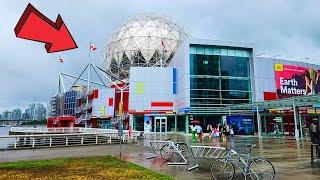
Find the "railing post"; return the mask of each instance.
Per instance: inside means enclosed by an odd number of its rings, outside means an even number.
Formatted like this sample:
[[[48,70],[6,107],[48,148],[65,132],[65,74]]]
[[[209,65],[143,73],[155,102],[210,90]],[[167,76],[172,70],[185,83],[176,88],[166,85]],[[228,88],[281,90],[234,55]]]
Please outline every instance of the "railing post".
[[[52,144],[52,137],[50,135],[50,140],[49,145],[51,148]]]
[[[83,139],[84,139],[83,135],[81,135],[81,145],[83,145]]]
[[[14,148],[18,147],[17,146],[17,137],[15,137]]]
[[[35,137],[33,137],[32,146],[33,148],[35,145]]]
[[[66,146],[68,146],[68,136],[66,136]]]
[[[109,137],[109,142],[110,144],[112,139],[110,135]]]
[[[98,134],[96,134],[96,144],[98,144]]]

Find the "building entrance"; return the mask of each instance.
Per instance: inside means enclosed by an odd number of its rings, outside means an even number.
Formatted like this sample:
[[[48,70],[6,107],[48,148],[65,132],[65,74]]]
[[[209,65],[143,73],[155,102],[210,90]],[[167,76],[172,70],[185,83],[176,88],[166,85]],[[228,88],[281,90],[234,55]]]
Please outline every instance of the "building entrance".
[[[167,132],[167,117],[155,117],[154,120],[154,132],[158,132],[163,133]]]

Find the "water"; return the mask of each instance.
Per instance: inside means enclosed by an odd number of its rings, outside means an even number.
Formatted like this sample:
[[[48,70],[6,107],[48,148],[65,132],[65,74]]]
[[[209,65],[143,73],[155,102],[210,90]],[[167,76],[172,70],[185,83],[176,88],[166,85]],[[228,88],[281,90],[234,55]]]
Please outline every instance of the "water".
[[[9,135],[9,131],[11,127],[0,127],[0,136],[4,136]]]
[[[1,138],[0,139],[0,149],[6,148],[8,145],[14,143],[14,140],[13,139]],[[10,128],[12,127],[0,127],[0,136],[8,136],[9,134]]]
[[[15,140],[14,138],[0,138],[0,149],[4,149],[8,147],[8,145],[12,145],[11,146],[14,144]],[[0,136],[8,136],[9,134],[9,130],[10,132],[11,127],[0,127]],[[42,128],[47,126],[44,125],[40,125],[36,127],[40,127]],[[31,125],[26,125],[28,126],[22,126],[25,127],[35,127]]]

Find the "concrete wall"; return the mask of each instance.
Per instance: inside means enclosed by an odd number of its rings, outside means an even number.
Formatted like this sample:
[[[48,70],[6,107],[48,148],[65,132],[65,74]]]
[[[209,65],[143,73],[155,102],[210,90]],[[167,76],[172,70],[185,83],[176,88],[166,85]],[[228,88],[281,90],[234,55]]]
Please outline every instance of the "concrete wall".
[[[175,106],[162,105],[164,106],[152,106],[152,102],[170,102],[174,104],[175,94],[173,94],[173,67],[130,67],[130,81],[129,104],[129,112],[133,113],[137,112],[150,111],[162,111],[166,110],[173,111]]]

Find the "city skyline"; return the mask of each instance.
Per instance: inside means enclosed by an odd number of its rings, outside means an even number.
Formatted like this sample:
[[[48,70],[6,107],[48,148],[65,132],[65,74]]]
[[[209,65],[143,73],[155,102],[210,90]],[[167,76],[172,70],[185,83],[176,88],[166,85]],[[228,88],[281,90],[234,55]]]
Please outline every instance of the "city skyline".
[[[87,62],[88,44],[92,40],[98,49],[91,56],[96,65],[100,65],[103,59],[102,55],[105,51],[107,40],[114,31],[116,27],[124,23],[131,17],[144,12],[153,12],[166,15],[180,22],[194,37],[202,39],[218,39],[253,42],[257,45],[257,53],[270,57],[284,58],[299,61],[309,61],[316,64],[320,63],[318,58],[320,41],[317,24],[320,15],[317,8],[320,3],[316,1],[300,2],[274,1],[261,2],[243,1],[239,2],[223,1],[177,1],[173,2],[167,0],[150,2],[146,1],[118,1],[114,2],[96,1],[84,1],[80,4],[75,1],[59,2],[59,6],[55,6],[56,2],[41,2],[33,0],[29,1],[0,1],[0,20],[5,28],[0,36],[2,43],[0,50],[3,59],[0,63],[0,67],[4,67],[0,74],[0,82],[8,84],[0,89],[0,112],[6,109],[12,109],[16,107],[26,108],[26,104],[36,101],[46,103],[57,91],[58,59],[61,55],[64,59],[62,70],[77,76]],[[47,54],[41,43],[26,41],[16,38],[13,30],[22,13],[29,2],[54,21],[59,13],[60,14],[79,45],[78,49],[59,53]],[[123,4],[130,8],[122,12]],[[18,53],[12,53],[13,48]],[[284,9],[275,7],[286,7]],[[91,14],[87,16],[83,14]]]
[[[0,120],[34,120],[32,119],[37,120],[46,119],[48,111],[47,105],[42,103],[36,102],[28,105],[28,107],[23,109],[21,108],[6,109],[2,111],[0,111]]]

